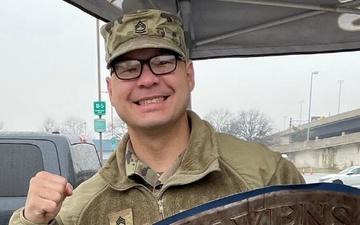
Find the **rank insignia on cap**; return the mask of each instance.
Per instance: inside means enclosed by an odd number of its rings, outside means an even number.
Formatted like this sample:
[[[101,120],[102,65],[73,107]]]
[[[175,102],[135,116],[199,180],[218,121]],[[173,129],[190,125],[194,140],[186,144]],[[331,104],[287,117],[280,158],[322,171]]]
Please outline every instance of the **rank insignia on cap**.
[[[147,27],[145,23],[143,21],[139,20],[135,25],[135,33],[140,34],[142,34],[147,33]]]

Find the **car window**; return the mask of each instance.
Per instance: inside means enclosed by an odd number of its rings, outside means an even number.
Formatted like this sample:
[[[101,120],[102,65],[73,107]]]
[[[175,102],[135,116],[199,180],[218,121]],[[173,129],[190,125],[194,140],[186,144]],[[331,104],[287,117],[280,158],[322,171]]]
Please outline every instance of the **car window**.
[[[360,168],[357,168],[353,170],[353,173],[356,174],[360,174]]]
[[[0,178],[1,176],[0,185],[0,197],[17,196],[26,196],[29,182],[31,178],[38,172],[45,169],[44,168],[41,150],[37,146],[28,144],[23,144],[19,143],[15,144],[6,144],[0,143],[0,155],[8,157],[0,157]]]
[[[86,143],[79,143],[71,146],[71,156],[73,161],[73,165],[77,184],[81,183],[93,175],[99,170],[101,166],[98,155],[96,151],[96,149],[94,145]]]

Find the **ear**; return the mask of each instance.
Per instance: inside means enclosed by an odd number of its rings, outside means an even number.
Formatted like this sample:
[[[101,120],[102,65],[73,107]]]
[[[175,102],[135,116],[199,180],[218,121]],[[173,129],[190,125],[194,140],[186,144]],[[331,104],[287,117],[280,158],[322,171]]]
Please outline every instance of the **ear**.
[[[112,81],[111,77],[106,77],[107,91],[108,91],[110,102],[112,98]]]
[[[191,92],[193,90],[195,85],[194,70],[193,64],[192,60],[188,60],[186,63],[186,70],[187,76],[189,83],[190,88]]]

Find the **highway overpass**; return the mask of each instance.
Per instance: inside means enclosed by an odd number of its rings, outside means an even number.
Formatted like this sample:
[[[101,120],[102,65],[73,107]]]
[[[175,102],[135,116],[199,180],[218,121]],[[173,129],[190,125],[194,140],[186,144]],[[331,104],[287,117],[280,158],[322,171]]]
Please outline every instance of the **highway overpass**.
[[[350,111],[339,114],[311,122],[310,125],[309,139],[307,142],[307,132],[308,124],[303,124],[297,127],[288,128],[287,130],[271,135],[268,139],[275,144],[268,146],[272,149],[287,155],[289,159],[294,162],[296,166],[301,167],[327,168],[334,167],[341,169],[351,165],[360,165],[360,109]]]

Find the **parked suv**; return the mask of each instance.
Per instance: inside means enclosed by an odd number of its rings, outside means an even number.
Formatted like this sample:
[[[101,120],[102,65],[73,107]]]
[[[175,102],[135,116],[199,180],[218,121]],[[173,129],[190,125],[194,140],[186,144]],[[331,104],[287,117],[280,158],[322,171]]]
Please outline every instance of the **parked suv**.
[[[94,144],[87,142],[86,138],[75,136],[67,136],[59,134],[37,133],[0,132],[0,224],[4,225],[8,224],[9,219],[14,210],[24,206],[29,185],[30,179],[38,172],[44,170],[65,177],[75,187],[96,173],[102,165],[98,155]]]

